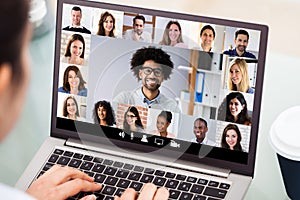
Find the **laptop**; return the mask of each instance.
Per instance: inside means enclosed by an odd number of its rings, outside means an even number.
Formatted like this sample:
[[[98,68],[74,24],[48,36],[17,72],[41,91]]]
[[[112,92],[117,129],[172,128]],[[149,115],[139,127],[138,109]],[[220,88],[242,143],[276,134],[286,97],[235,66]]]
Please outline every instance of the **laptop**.
[[[151,182],[160,187],[168,187],[171,199],[243,199],[253,178],[258,133],[268,33],[268,29],[266,25],[195,15],[92,1],[74,0],[59,0],[57,6],[51,125],[50,136],[42,145],[15,186],[25,191],[31,183],[55,164],[65,165],[79,169],[94,177],[95,181],[103,184],[103,189],[95,194],[99,199],[111,199],[115,195],[120,195],[128,186],[140,191],[144,183]],[[228,50],[235,51],[235,32],[243,30],[249,34],[246,51],[253,57],[240,57],[247,65],[249,87],[252,92],[240,92],[229,89],[230,64],[238,57],[222,53]],[[237,92],[247,102],[240,103],[248,118],[248,123],[230,120],[226,116],[230,103],[226,103],[226,99]],[[201,29],[208,25],[214,29],[214,35],[209,53],[200,46],[206,39],[200,37]],[[144,63],[140,67],[136,60],[142,60],[144,55],[161,59],[169,61],[163,64],[156,62],[161,68],[155,70]],[[204,140],[196,137],[196,122],[200,118],[205,121],[207,128]],[[159,91],[155,99],[147,99],[143,89],[144,85],[152,86],[156,83],[160,83],[154,91]],[[72,19],[72,10],[81,11],[80,28],[71,29]],[[135,29],[139,24],[134,21],[135,16],[144,16],[143,35]],[[178,45],[163,43],[165,36],[182,38],[177,40]],[[235,127],[230,134],[224,130],[230,126]],[[230,142],[226,141],[231,137],[236,137],[236,141]],[[82,196],[81,193],[69,199],[76,199]],[[156,79],[142,78],[155,75]],[[101,33],[101,25],[103,33],[107,29],[108,36]],[[140,36],[140,40],[134,39],[134,34]],[[174,26],[166,27],[170,21]],[[101,16],[104,22],[99,23]],[[77,60],[72,58],[76,53]],[[125,36],[132,33],[132,37]]]

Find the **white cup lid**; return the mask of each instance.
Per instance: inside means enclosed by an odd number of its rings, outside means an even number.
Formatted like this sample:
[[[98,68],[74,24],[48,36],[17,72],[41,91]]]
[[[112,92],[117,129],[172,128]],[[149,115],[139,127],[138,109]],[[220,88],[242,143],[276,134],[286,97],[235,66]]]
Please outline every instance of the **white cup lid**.
[[[270,132],[269,137],[270,142],[275,151],[282,156],[292,160],[300,161],[300,106],[296,106],[288,109],[281,113],[272,124]]]

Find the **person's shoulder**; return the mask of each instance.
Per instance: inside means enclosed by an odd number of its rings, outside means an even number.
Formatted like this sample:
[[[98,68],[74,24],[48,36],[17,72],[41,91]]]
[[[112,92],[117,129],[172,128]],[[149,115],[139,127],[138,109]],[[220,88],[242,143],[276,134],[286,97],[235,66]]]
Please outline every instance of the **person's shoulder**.
[[[207,139],[206,143],[206,145],[215,146],[216,146],[216,143],[213,141],[209,139]]]
[[[66,30],[66,31],[70,30],[70,26],[67,26],[65,27],[61,30]]]
[[[175,134],[168,132],[167,137],[170,138],[176,138]]]
[[[232,55],[233,54],[233,50],[232,49],[228,49],[228,50],[223,51],[223,54]]]
[[[247,91],[247,93],[253,94],[255,91],[255,89],[250,87],[249,88]]]
[[[12,200],[18,199],[27,200],[33,200],[36,199],[32,197],[24,192],[11,187],[5,185],[1,183],[0,184],[0,189],[1,199]]]
[[[245,53],[245,57],[256,59],[256,57],[253,53],[246,51]]]
[[[178,43],[174,46],[177,47],[184,48],[188,48],[188,45],[184,43]]]
[[[83,89],[78,92],[79,97],[80,96],[87,96],[87,90],[88,92],[87,88],[85,88]]]
[[[82,33],[91,34],[91,31],[89,30],[85,27],[83,27],[83,29]]]
[[[113,98],[113,101],[119,103],[130,103],[131,101],[131,104],[133,100],[131,99],[136,98],[137,98],[137,94],[136,90],[132,91],[122,91]]]
[[[124,33],[123,37],[125,38],[123,39],[132,39],[133,29],[127,29]]]
[[[58,92],[66,93],[70,93],[63,88],[64,87],[59,87],[58,90]]]

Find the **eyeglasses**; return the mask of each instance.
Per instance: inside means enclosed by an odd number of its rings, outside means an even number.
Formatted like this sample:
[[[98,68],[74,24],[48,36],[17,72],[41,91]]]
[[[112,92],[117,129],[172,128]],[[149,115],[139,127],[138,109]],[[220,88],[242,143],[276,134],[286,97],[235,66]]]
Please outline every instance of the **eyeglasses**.
[[[149,75],[153,72],[156,77],[160,77],[162,74],[162,70],[159,68],[157,68],[153,69],[149,67],[143,67],[142,69],[145,75]]]
[[[127,113],[126,117],[129,118],[133,118],[137,116],[133,115],[128,115]]]

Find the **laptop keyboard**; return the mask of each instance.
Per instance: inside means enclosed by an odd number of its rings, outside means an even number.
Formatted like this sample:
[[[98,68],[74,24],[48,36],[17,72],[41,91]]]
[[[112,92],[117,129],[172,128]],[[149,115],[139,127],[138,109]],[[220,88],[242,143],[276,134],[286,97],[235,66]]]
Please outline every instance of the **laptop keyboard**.
[[[139,166],[112,160],[74,152],[62,150],[57,148],[53,152],[37,177],[37,178],[43,174],[55,164],[76,168],[84,172],[95,179],[95,182],[101,183],[103,186],[101,191],[93,192],[99,200],[113,200],[115,195],[120,196],[126,188],[133,188],[137,191],[140,191],[145,183],[151,182],[158,187],[165,187],[169,189],[170,195],[169,199],[194,200],[209,200],[224,199],[230,187],[230,184],[216,181],[178,174],[171,172]],[[68,198],[68,200],[72,200],[79,199],[88,194],[93,194],[91,193],[82,192],[72,197]]]

